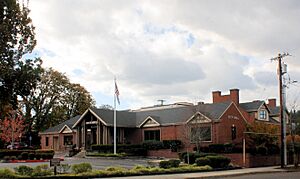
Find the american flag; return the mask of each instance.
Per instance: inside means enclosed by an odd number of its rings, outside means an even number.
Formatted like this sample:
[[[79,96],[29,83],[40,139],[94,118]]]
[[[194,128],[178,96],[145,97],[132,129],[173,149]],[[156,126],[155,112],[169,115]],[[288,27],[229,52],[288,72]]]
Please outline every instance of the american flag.
[[[116,81],[115,82],[115,92],[116,98],[118,102],[119,106],[120,105],[119,94],[119,92]]]

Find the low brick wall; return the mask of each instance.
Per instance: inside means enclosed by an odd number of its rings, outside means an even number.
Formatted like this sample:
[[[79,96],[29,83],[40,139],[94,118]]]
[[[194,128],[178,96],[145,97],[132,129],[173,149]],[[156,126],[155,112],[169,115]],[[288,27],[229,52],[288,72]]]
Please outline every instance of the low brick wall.
[[[244,165],[243,162],[243,154],[241,153],[238,153],[234,154],[222,154],[222,155],[227,157],[230,158],[232,163],[239,166],[246,167],[255,167],[270,166],[279,165],[280,163],[280,156],[278,155],[265,156],[257,155],[252,155],[248,153],[246,155],[246,160]]]
[[[147,156],[156,157],[174,158],[178,158],[178,153],[176,152],[172,152],[171,149],[161,149],[159,150],[148,150],[147,152]]]

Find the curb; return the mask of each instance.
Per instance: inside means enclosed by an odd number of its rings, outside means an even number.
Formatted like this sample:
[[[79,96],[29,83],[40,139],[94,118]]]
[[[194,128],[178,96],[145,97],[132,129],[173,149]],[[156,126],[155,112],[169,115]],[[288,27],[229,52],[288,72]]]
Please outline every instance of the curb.
[[[29,163],[44,162],[48,162],[51,160],[49,159],[46,159],[42,160],[10,160],[5,163]],[[60,158],[60,161],[64,161],[64,159],[62,158]]]
[[[189,177],[185,177],[185,179],[197,179],[212,178],[229,177],[240,176],[249,175],[262,174],[273,173],[277,173],[290,172],[292,171],[282,170],[275,170],[273,171],[252,171],[241,173],[235,173],[221,174],[217,175],[219,174],[208,176],[201,176]]]

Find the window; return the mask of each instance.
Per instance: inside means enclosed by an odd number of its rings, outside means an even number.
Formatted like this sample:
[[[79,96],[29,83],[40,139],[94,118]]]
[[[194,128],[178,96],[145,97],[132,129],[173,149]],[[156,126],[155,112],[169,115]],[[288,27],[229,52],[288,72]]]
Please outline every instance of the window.
[[[45,145],[48,146],[49,146],[49,137],[45,137]]]
[[[64,136],[64,145],[73,145],[73,136]]]
[[[232,124],[231,129],[232,140],[236,139],[236,127],[237,126],[233,125]]]
[[[148,130],[144,131],[144,138],[145,142],[147,140],[151,140],[160,141],[160,130]]]
[[[267,118],[267,114],[266,110],[260,110],[259,115],[259,119],[266,120]]]
[[[191,142],[208,142],[212,141],[211,132],[211,126],[194,126],[192,127],[191,128]]]

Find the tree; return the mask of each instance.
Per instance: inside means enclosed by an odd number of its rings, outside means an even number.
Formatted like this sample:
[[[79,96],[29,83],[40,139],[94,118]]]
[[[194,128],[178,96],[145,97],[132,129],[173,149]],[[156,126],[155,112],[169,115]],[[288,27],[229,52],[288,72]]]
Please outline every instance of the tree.
[[[207,121],[206,117],[199,114],[198,114],[194,117],[195,118],[188,123],[187,124],[187,130],[189,131],[190,141],[196,145],[197,152],[200,152],[201,143],[204,141],[211,141],[211,125],[210,121]]]
[[[32,22],[28,15],[30,11],[24,4],[20,4],[15,0],[2,0],[0,3],[0,64],[0,111],[3,115],[5,107],[10,106],[14,109],[16,109],[18,105],[18,96],[27,96],[34,87],[39,79],[39,75],[41,71],[41,60],[38,58],[33,59],[25,58],[24,55],[31,53],[36,44],[34,29]]]
[[[104,109],[113,110],[114,109],[111,105],[107,104],[104,104],[100,106],[99,105],[99,109]]]
[[[9,142],[14,143],[14,141],[18,141],[24,133],[25,124],[24,121],[25,121],[21,114],[20,114],[15,111],[12,112],[10,112],[10,115],[6,117],[2,120],[0,122],[0,137],[4,142],[11,143]]]
[[[73,117],[81,114],[88,108],[94,105],[94,101],[91,95],[85,88],[78,84],[74,84],[70,82],[68,78],[63,74],[50,68],[44,70],[41,76],[41,80],[37,84],[36,89],[31,92],[31,94],[23,98],[24,110],[25,108],[26,123],[32,124],[28,130],[31,131],[31,129],[37,131],[41,131]]]
[[[254,147],[255,146],[265,146],[269,144],[278,144],[279,128],[280,127],[273,124],[267,124],[263,122],[255,122],[250,125],[247,126],[247,134],[249,138],[250,139],[249,144]]]

